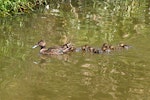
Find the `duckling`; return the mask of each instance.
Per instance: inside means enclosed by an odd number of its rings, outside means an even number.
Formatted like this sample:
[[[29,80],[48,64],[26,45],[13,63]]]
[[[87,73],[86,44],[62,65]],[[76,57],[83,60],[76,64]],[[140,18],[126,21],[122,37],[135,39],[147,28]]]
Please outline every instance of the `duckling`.
[[[102,53],[102,50],[98,49],[94,49],[93,52],[93,53],[100,54]]]
[[[67,43],[61,46],[61,47],[65,49],[68,48],[72,47],[71,43],[69,43],[71,42]]]
[[[109,47],[110,50],[115,50],[116,49],[115,46],[111,45]]]
[[[105,52],[109,53],[111,50],[110,51],[110,46],[106,43],[104,43],[101,48],[102,51]]]
[[[89,46],[88,48],[87,48],[89,52],[93,53],[95,50],[95,48]]]
[[[82,51],[87,52],[89,47],[88,45],[85,45],[81,47]]]
[[[127,49],[128,50],[131,46],[121,43],[119,45],[120,48]]]
[[[100,53],[98,52],[100,51],[95,48],[89,46],[87,51],[89,51],[91,53]]]
[[[74,52],[72,51],[76,51],[76,48],[73,46],[72,45],[69,49],[69,51]]]

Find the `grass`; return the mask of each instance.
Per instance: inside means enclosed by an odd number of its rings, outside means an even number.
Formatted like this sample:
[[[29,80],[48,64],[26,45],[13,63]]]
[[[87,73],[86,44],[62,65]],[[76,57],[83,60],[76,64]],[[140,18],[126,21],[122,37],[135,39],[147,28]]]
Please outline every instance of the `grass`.
[[[46,0],[0,0],[0,16],[3,17],[10,15],[19,14],[28,13],[38,8],[40,7],[38,6],[44,5],[46,4]]]

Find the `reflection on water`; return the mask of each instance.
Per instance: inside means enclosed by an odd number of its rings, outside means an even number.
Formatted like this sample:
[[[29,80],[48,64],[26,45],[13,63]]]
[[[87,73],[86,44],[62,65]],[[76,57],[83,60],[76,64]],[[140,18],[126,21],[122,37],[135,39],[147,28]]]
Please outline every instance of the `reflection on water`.
[[[150,96],[150,88],[149,83],[150,79],[149,68],[150,51],[149,42],[150,38],[149,33],[149,19],[147,19],[148,14],[147,7],[144,6],[145,2],[141,4],[137,1],[133,1],[131,2],[122,2],[116,1],[116,3],[104,3],[104,5],[100,2],[85,2],[86,6],[83,6],[80,0],[77,5],[75,2],[71,4],[61,4],[59,8],[47,10],[42,13],[27,15],[21,15],[16,17],[0,19],[1,24],[0,27],[0,74],[0,99],[5,100],[14,100],[18,99],[23,100],[50,100],[94,100],[104,99],[109,100],[122,100],[126,99],[133,100],[149,100]],[[47,56],[39,54],[39,48],[33,50],[32,47],[35,43],[43,38],[46,41],[48,46],[61,45],[70,41],[77,47],[86,44],[99,48],[105,41],[111,44],[116,44],[123,42],[132,46],[132,48],[128,50],[115,51],[111,53],[99,54],[95,54],[79,52],[73,52],[68,54],[56,56]],[[115,5],[119,4],[126,8],[122,9]],[[69,8],[65,6],[70,6],[69,10],[65,8]],[[129,6],[124,6],[123,4],[127,5]]]

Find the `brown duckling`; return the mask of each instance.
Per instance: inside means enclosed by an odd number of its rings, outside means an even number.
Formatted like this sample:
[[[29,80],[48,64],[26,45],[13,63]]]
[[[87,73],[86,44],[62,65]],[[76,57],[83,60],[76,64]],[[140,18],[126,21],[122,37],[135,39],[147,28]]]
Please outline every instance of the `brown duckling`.
[[[73,46],[72,45],[69,49],[69,51],[73,52],[74,51],[77,49]]]
[[[69,42],[70,43],[67,43],[61,46],[61,48],[63,48],[66,52],[73,51],[71,52],[75,51],[76,48]]]
[[[116,50],[120,49],[120,47],[112,46],[114,45],[109,45],[106,43],[104,43],[101,49],[102,49],[103,52],[107,52],[108,53],[112,51],[116,51]],[[122,47],[121,46],[121,48],[122,48]]]
[[[111,45],[109,47],[110,50],[115,50],[117,48],[115,46]]]
[[[102,50],[100,49],[95,49],[94,48],[93,53],[100,54],[102,53]]]
[[[95,50],[95,48],[89,46],[88,48],[87,48],[89,52],[93,53]]]
[[[64,44],[63,46],[59,47],[54,47],[46,48],[46,42],[42,40],[40,40],[37,44],[32,47],[33,48],[35,48],[39,46],[40,48],[41,46],[40,53],[40,54],[49,55],[58,55],[63,54],[69,51],[70,47],[69,48],[70,44]]]
[[[85,45],[81,47],[82,51],[83,51],[87,52],[89,47],[88,45]]]
[[[85,45],[80,48],[82,48],[82,52],[83,51],[94,53],[95,50],[96,49],[87,45]]]
[[[131,46],[121,43],[120,43],[118,47],[121,49],[129,49]]]
[[[71,43],[69,43],[71,42],[67,43],[61,46],[61,47],[65,49],[68,48],[72,47]]]
[[[110,52],[111,50],[110,51],[110,46],[106,43],[104,43],[101,48],[102,51],[105,52]]]

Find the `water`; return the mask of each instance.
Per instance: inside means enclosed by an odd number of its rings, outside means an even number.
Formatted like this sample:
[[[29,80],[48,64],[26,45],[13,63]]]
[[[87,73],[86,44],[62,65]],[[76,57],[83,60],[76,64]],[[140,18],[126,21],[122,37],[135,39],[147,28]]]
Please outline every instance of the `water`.
[[[83,8],[79,6],[75,9],[78,11],[71,11],[64,8],[66,12],[59,11],[58,9],[54,9],[46,10],[42,13],[37,13],[6,18],[1,19],[0,32],[0,96],[0,100],[150,100],[150,88],[149,81],[150,61],[149,63],[150,55],[150,49],[149,42],[150,38],[149,31],[149,19],[144,19],[144,15],[137,13],[137,16],[134,15],[125,17],[121,17],[121,15],[113,14],[117,12],[111,12],[107,10],[109,13],[96,12],[94,7],[89,10],[89,8]],[[95,54],[76,52],[58,56],[45,56],[39,55],[39,49],[41,48],[32,49],[32,46],[43,38],[47,43],[47,47],[63,44],[70,41],[76,46],[78,47],[85,44],[88,44],[94,47],[100,47],[105,42],[116,45],[121,42],[131,45],[132,47],[130,50],[116,51],[109,54]],[[147,8],[141,7],[141,11]],[[149,16],[147,12],[145,16]],[[69,5],[64,5],[65,7]],[[102,15],[105,14],[105,17]]]

